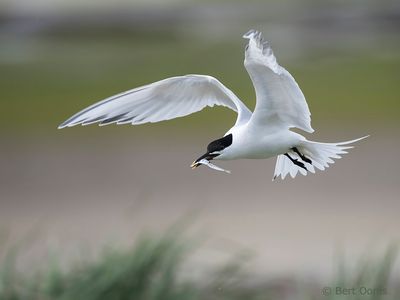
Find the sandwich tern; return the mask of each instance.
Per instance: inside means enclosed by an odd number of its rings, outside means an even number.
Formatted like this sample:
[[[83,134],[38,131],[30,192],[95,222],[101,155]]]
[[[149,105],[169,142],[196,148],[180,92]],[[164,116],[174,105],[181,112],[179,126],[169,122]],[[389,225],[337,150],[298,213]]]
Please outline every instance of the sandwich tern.
[[[367,137],[339,143],[323,143],[311,141],[290,129],[295,128],[312,133],[310,113],[305,97],[294,79],[288,71],[278,64],[269,43],[263,39],[261,31],[251,30],[242,37],[249,40],[245,50],[244,65],[253,83],[256,94],[256,106],[254,112],[250,111],[242,101],[229,89],[214,77],[206,75],[189,75],[172,77],[121,93],[94,104],[71,117],[57,128],[71,127],[79,124],[86,125],[96,123],[100,125],[117,124],[130,124],[134,125],[157,122],[182,117],[215,105],[227,107],[238,113],[233,127],[221,138],[210,143],[205,154],[196,159],[190,166],[194,169],[202,164],[219,171],[230,172],[211,163],[210,160],[257,159],[264,159],[277,156],[277,160],[273,180],[280,176],[283,180],[288,174],[293,178],[299,173],[306,176],[309,172],[315,173],[315,169],[324,170],[349,149],[352,148],[351,144]]]

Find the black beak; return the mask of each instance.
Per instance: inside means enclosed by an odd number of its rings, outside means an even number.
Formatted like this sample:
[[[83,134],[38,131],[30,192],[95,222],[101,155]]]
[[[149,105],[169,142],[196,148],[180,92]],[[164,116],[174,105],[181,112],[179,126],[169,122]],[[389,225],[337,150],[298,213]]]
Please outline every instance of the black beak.
[[[219,155],[220,154],[211,154],[208,152],[201,156],[193,162],[190,166],[193,170],[194,169],[202,164],[199,162],[203,159],[210,161]]]

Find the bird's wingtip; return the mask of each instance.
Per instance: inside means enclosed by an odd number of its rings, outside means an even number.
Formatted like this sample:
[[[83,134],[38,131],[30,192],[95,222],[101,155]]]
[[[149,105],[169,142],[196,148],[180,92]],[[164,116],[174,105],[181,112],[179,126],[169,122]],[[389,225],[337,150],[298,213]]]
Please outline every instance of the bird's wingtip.
[[[70,123],[70,119],[69,119],[65,121],[58,126],[57,129],[62,129],[68,127],[70,127],[71,121]]]
[[[242,37],[246,39],[250,39],[257,35],[259,35],[262,33],[254,29],[251,29],[245,33]]]

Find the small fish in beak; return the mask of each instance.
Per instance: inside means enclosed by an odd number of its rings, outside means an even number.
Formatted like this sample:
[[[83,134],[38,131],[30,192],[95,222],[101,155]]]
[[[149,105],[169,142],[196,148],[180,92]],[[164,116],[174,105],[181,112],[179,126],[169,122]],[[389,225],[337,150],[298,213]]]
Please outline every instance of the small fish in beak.
[[[230,134],[225,136],[210,143],[207,147],[207,152],[193,162],[190,166],[193,170],[201,165],[205,165],[215,170],[221,171],[223,172],[230,173],[230,171],[226,170],[223,169],[209,162],[218,156],[219,156],[224,149],[232,144],[232,134]]]
[[[219,155],[220,154],[212,154],[208,152],[201,156],[192,163],[190,167],[193,169],[194,169],[202,164],[204,164],[200,162],[203,160],[205,160],[210,161]]]
[[[201,165],[204,165],[212,169],[223,172],[230,174],[232,172],[228,170],[226,170],[215,165],[211,163],[206,159],[200,159],[202,160],[195,161],[191,164],[191,168],[194,169]]]

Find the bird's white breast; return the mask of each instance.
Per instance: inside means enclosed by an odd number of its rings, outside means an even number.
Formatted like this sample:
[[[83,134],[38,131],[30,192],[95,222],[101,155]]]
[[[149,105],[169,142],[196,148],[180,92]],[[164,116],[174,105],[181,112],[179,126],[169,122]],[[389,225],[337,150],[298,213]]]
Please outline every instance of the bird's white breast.
[[[304,137],[287,129],[272,130],[262,127],[249,126],[248,124],[238,127],[234,127],[227,133],[232,133],[233,138],[232,145],[226,148],[216,159],[225,160],[245,158],[252,159],[263,159],[273,157],[280,154],[285,153],[292,147],[296,145],[299,141],[304,140]]]

